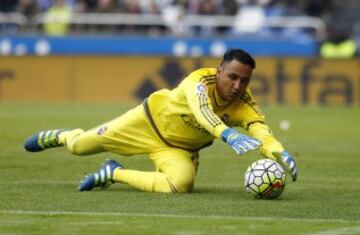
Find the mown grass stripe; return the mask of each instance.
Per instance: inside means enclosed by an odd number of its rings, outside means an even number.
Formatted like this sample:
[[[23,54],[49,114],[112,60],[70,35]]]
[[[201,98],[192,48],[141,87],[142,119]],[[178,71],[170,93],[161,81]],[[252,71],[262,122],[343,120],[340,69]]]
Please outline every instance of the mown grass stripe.
[[[360,223],[359,220],[352,221],[352,220],[337,219],[333,219],[305,218],[307,219],[299,218],[280,218],[272,217],[274,218],[266,217],[247,217],[237,216],[205,215],[172,214],[152,213],[138,213],[116,212],[88,212],[66,211],[50,211],[18,210],[0,210],[0,214],[8,214],[31,215],[68,215],[91,216],[122,216],[126,217],[130,216],[141,217],[154,217],[181,218],[205,219],[224,220],[245,220],[268,221],[289,221],[298,222],[321,223],[341,223],[346,224],[350,223],[353,224]]]

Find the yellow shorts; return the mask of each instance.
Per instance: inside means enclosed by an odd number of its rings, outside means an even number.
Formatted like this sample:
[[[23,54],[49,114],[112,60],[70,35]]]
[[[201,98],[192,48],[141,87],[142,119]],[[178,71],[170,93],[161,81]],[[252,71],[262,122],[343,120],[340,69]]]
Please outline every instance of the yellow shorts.
[[[105,150],[123,155],[146,154],[150,154],[172,148],[162,141],[155,131],[147,117],[143,105],[138,105],[138,106],[130,110],[121,116],[99,126],[89,131],[91,132],[95,139]]]

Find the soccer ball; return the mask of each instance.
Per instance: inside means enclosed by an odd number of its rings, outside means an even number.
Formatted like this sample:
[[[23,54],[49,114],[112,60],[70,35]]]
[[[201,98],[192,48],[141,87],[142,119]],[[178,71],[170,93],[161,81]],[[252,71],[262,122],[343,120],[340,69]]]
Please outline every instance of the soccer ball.
[[[244,179],[245,190],[252,194],[257,198],[268,199],[274,199],[279,197],[283,193],[285,185],[286,175],[284,170],[282,166],[278,162],[268,159],[262,159],[252,163],[246,171]]]

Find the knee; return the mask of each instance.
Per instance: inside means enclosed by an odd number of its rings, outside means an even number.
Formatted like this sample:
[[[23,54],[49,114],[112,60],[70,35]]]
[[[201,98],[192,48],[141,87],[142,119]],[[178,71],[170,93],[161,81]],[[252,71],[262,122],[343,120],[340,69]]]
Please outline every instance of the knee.
[[[188,175],[190,176],[174,177],[169,177],[168,183],[172,192],[183,193],[188,193],[192,192],[194,183],[194,176],[192,176]]]

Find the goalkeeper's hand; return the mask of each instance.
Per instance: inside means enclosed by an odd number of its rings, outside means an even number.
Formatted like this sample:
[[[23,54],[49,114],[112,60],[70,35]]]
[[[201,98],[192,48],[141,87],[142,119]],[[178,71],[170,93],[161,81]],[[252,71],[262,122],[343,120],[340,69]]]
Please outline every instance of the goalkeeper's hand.
[[[230,145],[233,150],[238,154],[243,154],[247,152],[255,149],[259,147],[262,143],[258,140],[246,135],[238,133],[237,131],[231,128],[227,128],[222,132],[221,137],[223,141]]]
[[[298,176],[298,173],[295,160],[287,151],[283,151],[281,152],[273,152],[272,154],[277,160],[286,170],[286,171],[290,173],[293,181],[296,181]]]

